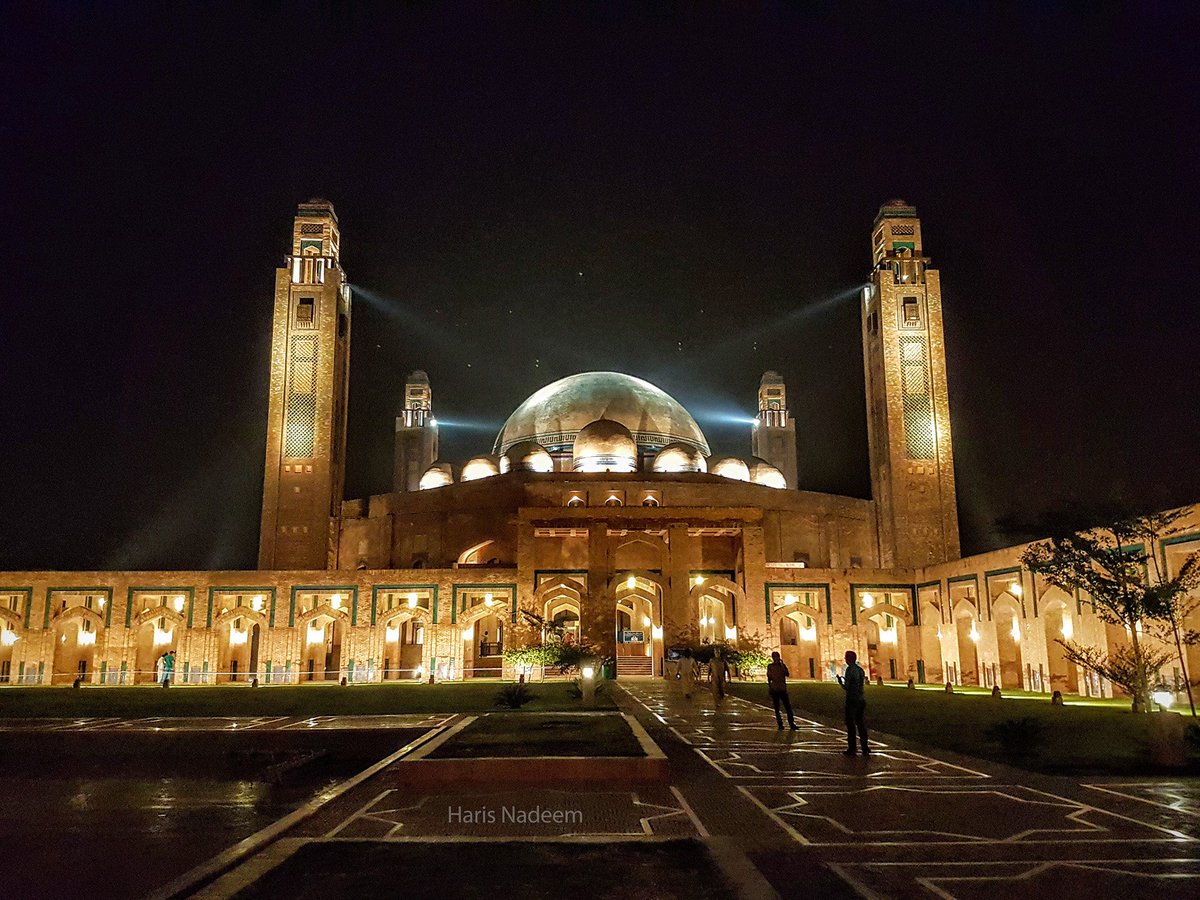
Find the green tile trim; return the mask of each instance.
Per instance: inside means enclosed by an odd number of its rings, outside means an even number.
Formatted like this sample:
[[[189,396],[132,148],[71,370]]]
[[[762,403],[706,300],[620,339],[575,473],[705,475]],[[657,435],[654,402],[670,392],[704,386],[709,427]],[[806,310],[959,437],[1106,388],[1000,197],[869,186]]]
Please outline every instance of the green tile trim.
[[[1172,536],[1165,538],[1160,541],[1160,548],[1162,560],[1162,570],[1164,574],[1168,571],[1167,560],[1167,547],[1183,543],[1200,542],[1200,531],[1195,531]],[[1196,549],[1200,550],[1200,546]]]
[[[291,587],[289,613],[289,627],[295,627],[295,610],[297,593],[302,591],[315,592],[344,592],[352,594],[351,607],[351,625],[355,625],[357,617],[358,595],[358,585],[338,585],[295,585]],[[273,614],[271,624],[274,624]]]
[[[265,683],[268,685],[272,683],[272,660],[265,660]]]
[[[971,583],[974,587],[975,599],[981,620],[983,611],[987,608],[982,605],[982,599],[979,587],[979,577],[977,573],[958,576],[946,579],[947,589],[947,600],[952,603],[951,590],[953,585],[960,584]]]
[[[511,622],[515,624],[517,620],[517,583],[480,583],[478,584],[457,584],[453,585],[452,597],[451,624],[456,624],[459,607],[459,598],[460,592],[480,590],[498,592],[502,590],[507,590],[511,592]]]
[[[127,599],[125,628],[130,628],[132,619],[132,603],[134,594],[141,592],[167,595],[186,594],[187,598],[186,604],[187,612],[188,628],[191,627],[192,608],[194,604],[194,588],[147,586],[130,586],[127,592]]]
[[[33,596],[33,587],[0,587],[0,593],[21,593],[25,595],[24,602],[24,627],[27,632],[30,628]]]
[[[111,613],[113,602],[113,591],[112,587],[87,586],[56,586],[46,588],[43,630],[49,629],[51,614],[51,599],[54,593],[62,592],[96,594],[103,594],[106,598],[105,604],[106,608],[105,619],[106,628],[111,625]]]
[[[107,661],[102,661],[100,671],[100,684],[107,684]]]
[[[919,617],[920,593],[922,589],[934,587],[938,588],[939,596],[939,601],[937,605],[939,617],[939,624],[946,624],[945,611],[945,600],[948,599],[948,592],[943,593],[941,580],[933,580],[926,582],[920,583],[915,586],[915,598],[914,606],[918,611],[914,617],[916,621]]]
[[[772,623],[771,594],[773,590],[795,590],[799,591],[820,590],[824,593],[824,603],[827,619],[827,625],[833,625],[831,602],[831,586],[827,583],[786,583],[770,582],[764,585],[764,596],[765,618],[766,623],[769,627]]]
[[[431,606],[430,610],[432,621],[436,623],[438,584],[380,584],[372,586],[370,616],[370,624],[373,626],[377,624],[378,596],[380,592],[406,592],[426,591],[431,594]],[[418,605],[417,610],[424,608]]]

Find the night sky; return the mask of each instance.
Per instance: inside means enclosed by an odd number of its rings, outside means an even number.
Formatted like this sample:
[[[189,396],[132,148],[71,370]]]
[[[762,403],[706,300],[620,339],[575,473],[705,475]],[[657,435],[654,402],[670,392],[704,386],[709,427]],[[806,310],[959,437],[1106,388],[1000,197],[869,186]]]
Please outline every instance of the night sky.
[[[650,379],[692,410],[717,452],[747,453],[758,378],[768,368],[784,374],[797,426],[802,487],[866,497],[869,493],[857,287],[869,275],[870,227],[880,203],[897,196],[919,207],[927,252],[942,273],[954,437],[964,551],[1007,545],[1060,508],[1161,507],[1200,500],[1197,271],[1200,258],[1200,75],[1186,3],[1027,5],[1024,13],[932,4],[809,4],[802,10],[750,3],[720,14],[677,4],[592,5],[125,4],[33,2],[0,5],[0,206],[7,229],[1,354],[4,484],[0,509],[0,568],[252,568],[260,508],[272,291],[297,203],[318,195],[335,202],[354,299],[348,497],[390,490],[393,422],[410,369],[429,372],[447,460],[487,451],[505,416],[537,387],[578,370],[615,369]]]

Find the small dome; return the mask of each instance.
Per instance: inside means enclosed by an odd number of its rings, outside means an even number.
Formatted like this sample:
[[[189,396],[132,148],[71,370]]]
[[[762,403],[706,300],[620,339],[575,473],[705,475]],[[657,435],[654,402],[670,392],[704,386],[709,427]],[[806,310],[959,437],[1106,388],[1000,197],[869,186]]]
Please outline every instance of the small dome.
[[[783,475],[777,468],[767,461],[757,457],[752,457],[749,468],[750,480],[756,484],[785,490],[788,486]]]
[[[477,480],[498,475],[500,471],[498,460],[491,456],[478,456],[471,459],[463,466],[460,476],[460,481],[465,482]]]
[[[694,447],[678,442],[668,445],[656,454],[653,461],[652,468],[655,473],[703,472],[708,471],[704,455]]]
[[[506,453],[500,458],[500,466],[501,472],[514,471],[522,471],[540,473],[549,473],[554,471],[554,462],[547,450],[535,441],[522,441],[510,447]]]
[[[613,420],[601,418],[588,424],[581,429],[574,441],[572,450],[573,472],[633,472],[637,470],[638,448],[630,430],[625,426]]]
[[[418,490],[424,490],[437,488],[453,484],[453,476],[450,464],[437,462],[432,465],[424,472],[419,481]]]
[[[736,457],[728,456],[719,458],[711,462],[709,470],[712,474],[729,479],[750,482],[749,468],[744,460]]]

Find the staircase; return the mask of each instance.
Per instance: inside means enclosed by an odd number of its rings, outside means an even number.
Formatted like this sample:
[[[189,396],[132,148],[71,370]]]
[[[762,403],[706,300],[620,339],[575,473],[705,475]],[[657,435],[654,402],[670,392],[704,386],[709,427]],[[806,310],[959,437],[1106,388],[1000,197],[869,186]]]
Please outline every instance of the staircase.
[[[643,655],[636,656],[618,656],[616,660],[616,670],[618,678],[623,677],[649,677],[654,675],[653,658]]]

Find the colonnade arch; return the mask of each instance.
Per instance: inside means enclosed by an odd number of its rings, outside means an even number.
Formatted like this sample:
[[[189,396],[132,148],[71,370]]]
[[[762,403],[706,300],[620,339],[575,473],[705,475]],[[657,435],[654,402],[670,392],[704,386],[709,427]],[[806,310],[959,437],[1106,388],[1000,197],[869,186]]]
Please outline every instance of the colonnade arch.
[[[341,678],[342,666],[342,652],[350,617],[348,612],[343,606],[334,607],[329,600],[323,600],[313,607],[300,613],[296,618],[296,626],[302,629],[303,641],[299,679],[303,681],[336,681]]]

